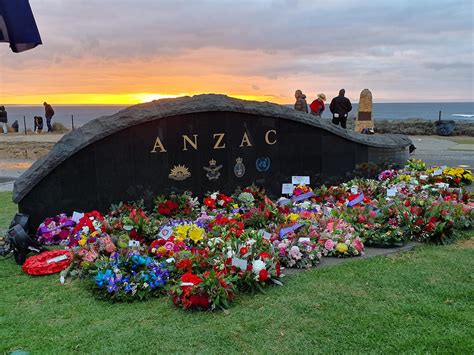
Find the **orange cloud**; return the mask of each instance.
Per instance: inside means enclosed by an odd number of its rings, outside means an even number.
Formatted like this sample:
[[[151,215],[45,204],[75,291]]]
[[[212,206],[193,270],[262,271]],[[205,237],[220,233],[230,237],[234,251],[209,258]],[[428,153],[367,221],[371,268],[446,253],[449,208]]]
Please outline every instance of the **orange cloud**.
[[[291,102],[294,91],[306,78],[296,76],[288,77],[276,77],[272,74],[259,73],[259,68],[270,68],[270,63],[284,63],[291,60],[285,56],[252,51],[227,50],[212,48],[188,51],[174,57],[133,58],[128,60],[104,59],[94,57],[64,57],[59,61],[48,62],[43,59],[31,59],[28,66],[21,69],[15,68],[6,68],[2,74],[2,82],[6,83],[0,90],[0,101],[12,104],[38,103],[45,100],[57,103],[81,104],[100,103],[128,104],[146,101],[155,98],[172,97],[205,93],[223,93],[235,97],[284,103]]]

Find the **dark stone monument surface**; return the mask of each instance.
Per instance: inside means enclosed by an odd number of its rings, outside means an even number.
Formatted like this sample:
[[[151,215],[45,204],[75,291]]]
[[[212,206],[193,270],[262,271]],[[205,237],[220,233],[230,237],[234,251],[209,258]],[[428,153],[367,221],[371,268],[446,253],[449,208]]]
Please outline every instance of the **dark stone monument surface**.
[[[47,155],[38,161],[15,182],[13,200],[18,203],[20,212],[30,214],[32,226],[37,226],[45,217],[64,212],[96,210],[106,211],[111,203],[142,199],[149,205],[156,195],[168,193],[173,190],[190,190],[198,196],[214,190],[230,193],[238,186],[244,187],[253,183],[265,186],[269,194],[280,195],[282,183],[291,182],[291,175],[309,175],[313,184],[349,179],[362,163],[382,164],[387,163],[403,165],[408,157],[409,138],[401,135],[363,135],[347,131],[324,120],[314,120],[311,116],[280,105],[239,100],[220,95],[199,95],[199,96],[160,100],[130,107],[113,115],[96,119],[63,137]]]

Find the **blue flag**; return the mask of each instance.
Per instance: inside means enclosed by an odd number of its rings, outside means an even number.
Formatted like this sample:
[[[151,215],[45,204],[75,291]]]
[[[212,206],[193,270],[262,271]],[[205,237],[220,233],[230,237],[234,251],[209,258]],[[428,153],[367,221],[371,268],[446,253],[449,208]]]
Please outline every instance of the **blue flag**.
[[[31,49],[42,43],[41,39],[32,11],[28,0],[0,0],[0,42],[9,42],[13,52],[17,53]]]

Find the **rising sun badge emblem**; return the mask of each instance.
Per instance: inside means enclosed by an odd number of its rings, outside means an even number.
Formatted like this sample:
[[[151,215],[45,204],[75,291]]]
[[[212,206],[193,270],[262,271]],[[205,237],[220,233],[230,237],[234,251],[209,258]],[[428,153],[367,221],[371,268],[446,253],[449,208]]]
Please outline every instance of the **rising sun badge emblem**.
[[[176,165],[171,169],[170,173],[168,177],[171,179],[179,181],[185,180],[191,176],[191,174],[186,166],[182,165]]]

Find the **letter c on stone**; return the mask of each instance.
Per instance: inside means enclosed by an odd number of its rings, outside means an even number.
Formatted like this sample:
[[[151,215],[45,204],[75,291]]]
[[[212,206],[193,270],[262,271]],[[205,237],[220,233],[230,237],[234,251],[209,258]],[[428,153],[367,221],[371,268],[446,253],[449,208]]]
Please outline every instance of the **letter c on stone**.
[[[271,133],[275,134],[276,137],[276,131],[277,130],[268,130],[265,134],[265,141],[268,145],[272,145],[276,143],[277,141],[277,139],[276,138],[272,141],[269,140],[269,134]]]

